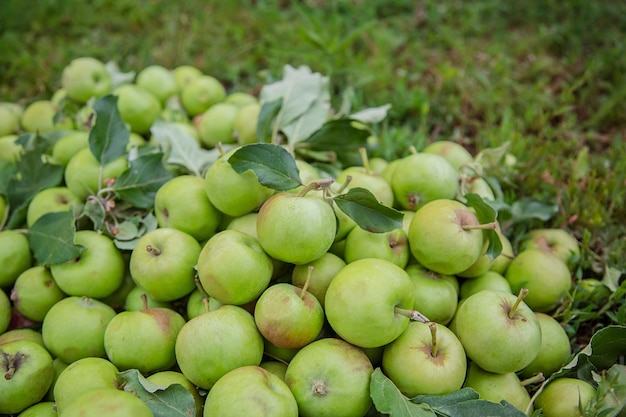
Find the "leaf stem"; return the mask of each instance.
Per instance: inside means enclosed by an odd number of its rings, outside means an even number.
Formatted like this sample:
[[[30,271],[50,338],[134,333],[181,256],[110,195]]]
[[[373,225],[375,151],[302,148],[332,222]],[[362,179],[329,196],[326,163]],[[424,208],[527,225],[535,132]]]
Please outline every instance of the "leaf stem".
[[[430,321],[427,317],[418,311],[416,310],[410,310],[401,308],[396,306],[394,309],[395,313],[398,314],[408,317],[410,320],[415,321],[423,322],[425,323]]]

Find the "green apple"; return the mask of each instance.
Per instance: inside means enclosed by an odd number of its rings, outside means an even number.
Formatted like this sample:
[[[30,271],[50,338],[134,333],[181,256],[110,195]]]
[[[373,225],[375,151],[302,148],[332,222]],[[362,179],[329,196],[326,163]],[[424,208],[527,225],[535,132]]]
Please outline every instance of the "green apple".
[[[132,251],[129,264],[131,276],[137,285],[142,287],[153,298],[158,301],[171,301],[179,299],[191,293],[196,287],[195,280],[195,267],[202,247],[193,236],[174,228],[158,228],[147,233],[141,237]]]
[[[331,281],[325,296],[325,311],[328,322],[339,336],[348,342],[360,347],[376,347],[385,345],[396,339],[408,327],[409,319],[402,311],[412,310],[414,302],[413,288],[407,271],[388,261],[375,258],[366,258],[347,264]]]
[[[500,254],[494,258],[490,266],[490,270],[498,273],[504,275],[513,258],[515,257],[514,251],[511,243],[509,239],[502,232],[499,226],[495,229],[500,239],[500,243],[502,244],[502,249]]]
[[[73,205],[80,204],[82,201],[68,188],[63,186],[44,188],[36,194],[28,205],[27,214],[27,224],[30,228],[39,218],[45,214],[53,212],[70,211]]]
[[[457,273],[456,276],[462,278],[474,278],[484,274],[485,273],[490,270],[492,262],[492,258],[487,254],[487,250],[489,245],[489,239],[484,239],[483,246],[481,253],[477,260],[469,267],[463,271]]]
[[[162,371],[149,375],[146,379],[150,382],[163,387],[168,387],[174,384],[178,384],[187,389],[194,399],[196,410],[196,417],[202,417],[205,398],[200,395],[199,391],[194,384],[185,377],[181,372],[166,370],[167,371]]]
[[[254,237],[257,238],[256,229],[256,223],[258,215],[258,212],[251,212],[238,217],[230,218],[225,228],[227,230],[236,230]]]
[[[52,383],[53,377],[52,357],[48,351],[37,343],[26,340],[9,342],[0,346],[0,372],[3,376],[0,380],[0,414],[17,414],[32,405],[42,400]]]
[[[214,148],[218,142],[225,144],[229,144],[236,143],[237,139],[234,134],[235,120],[239,109],[235,104],[221,103],[215,103],[199,116],[200,120],[197,127],[202,145],[207,148]]]
[[[44,398],[44,400],[49,401],[55,401],[55,407],[56,403],[54,395],[54,388],[58,379],[60,375],[69,365],[63,361],[59,358],[53,358],[53,366],[54,374],[53,381],[49,389]],[[43,341],[42,344],[43,346]]]
[[[88,103],[81,107],[76,113],[74,119],[74,123],[77,130],[81,131],[90,132],[94,124],[95,120],[96,114],[91,103]]]
[[[167,302],[157,301],[148,294],[144,289],[139,286],[135,285],[133,281],[133,287],[128,293],[125,298],[124,305],[124,311],[138,311],[143,309],[147,307],[150,308],[154,307],[171,308],[173,303]]]
[[[224,102],[238,106],[239,108],[243,108],[250,104],[259,103],[257,97],[251,94],[245,92],[239,91],[235,91],[230,93],[225,97]]]
[[[174,349],[176,338],[180,330],[185,323],[185,319],[177,311],[167,308],[153,307],[135,311],[123,311],[119,313],[108,323],[104,335],[104,345],[108,359],[121,370],[132,369],[137,369],[144,375],[169,369],[175,365],[176,361]]]
[[[481,225],[473,212],[461,202],[445,199],[438,199],[425,204],[417,210],[409,226],[409,245],[412,253],[418,262],[428,269],[447,275],[454,275],[465,270],[474,264],[480,256],[483,248],[483,231],[479,229],[487,225]]]
[[[223,305],[217,309],[198,316],[186,322],[176,338],[175,351],[177,362],[181,372],[194,384],[203,389],[210,389],[220,378],[233,369],[248,365],[259,365],[262,361],[264,345],[263,338],[256,327],[253,316],[241,307],[230,305]]]
[[[428,270],[417,264],[409,265],[406,269],[412,285],[413,303],[412,309],[419,311],[431,321],[446,325],[451,321],[456,312],[458,300],[457,290],[451,281],[457,279],[452,276],[447,276]]]
[[[573,270],[580,260],[580,248],[579,243],[574,236],[565,230],[561,229],[547,228],[531,230],[521,243],[522,250],[527,249],[539,249],[551,253],[565,262],[570,270]]]
[[[193,117],[204,112],[212,106],[224,100],[226,96],[226,91],[221,82],[214,77],[209,75],[201,75],[190,80],[180,91],[180,97],[181,103],[189,115]]]
[[[467,187],[466,193],[473,193],[478,195],[485,200],[495,200],[495,195],[491,187],[486,180],[480,177],[476,177],[471,179]]]
[[[208,394],[205,402],[203,416],[208,417],[231,416],[267,417],[299,417],[298,405],[291,391],[284,381],[270,372],[258,366],[244,366],[230,371],[217,381]]]
[[[285,376],[288,364],[284,362],[277,360],[269,359],[267,360],[263,360],[259,366],[264,369],[280,378],[283,382],[285,380]]]
[[[572,349],[569,337],[561,324],[553,317],[544,313],[536,312],[537,317],[541,328],[542,338],[540,349],[538,354],[532,362],[520,372],[521,377],[529,378],[541,372],[546,379],[566,364],[572,352]]]
[[[205,191],[209,199],[214,206],[223,213],[229,216],[238,217],[256,210],[265,202],[275,191],[260,184],[257,177],[253,171],[249,170],[242,173],[237,173],[228,162],[228,158],[237,150],[234,149],[229,152],[215,161],[207,170],[205,176]],[[237,193],[232,191],[237,189]]]
[[[382,369],[403,394],[410,398],[420,395],[438,395],[451,393],[461,388],[465,379],[467,364],[464,348],[453,332],[443,325],[432,322],[411,322],[405,331],[396,339],[384,347],[382,359]]]
[[[105,235],[91,230],[80,230],[75,233],[74,244],[84,247],[84,250],[77,258],[64,263],[50,265],[50,271],[59,288],[66,294],[73,296],[84,296],[92,298],[103,298],[110,295],[119,288],[124,279],[126,268],[126,263],[121,253],[115,245],[112,239]]]
[[[534,311],[545,312],[552,310],[568,292],[572,285],[570,272],[565,262],[551,253],[538,249],[526,249],[518,254],[510,263],[505,275],[511,286],[513,292],[517,292],[522,287],[529,289],[529,293],[525,301]]]
[[[51,354],[69,364],[84,357],[105,357],[104,334],[106,327],[116,314],[115,310],[102,302],[91,298],[70,296],[59,301],[48,311],[42,323],[42,334],[45,346]]]
[[[313,196],[300,196],[285,192],[274,195],[264,202],[259,211],[257,222],[257,233],[258,239],[265,251],[274,258],[287,263],[302,264],[316,260],[326,253],[333,243],[336,233],[336,217],[331,205],[323,199]]]
[[[17,279],[20,274],[33,265],[33,257],[30,250],[29,241],[25,234],[16,231],[8,230],[2,230],[0,233],[0,265],[3,265],[0,269],[0,288],[10,288]]]
[[[16,135],[8,135],[6,136],[0,137],[0,161],[14,162],[20,159],[21,155],[24,150],[22,146],[16,143],[18,136]]]
[[[39,331],[32,328],[25,327],[23,328],[15,328],[11,330],[6,331],[0,334],[0,345],[19,340],[26,340],[34,342],[44,347],[43,338]]]
[[[157,220],[160,227],[174,228],[187,233],[199,241],[203,241],[211,237],[215,232],[221,219],[221,214],[211,203],[204,190],[204,180],[200,177],[189,175],[180,175],[169,180],[158,189],[155,196],[154,209]]]
[[[8,328],[11,320],[11,301],[5,292],[0,288],[0,336],[3,335]]]
[[[55,162],[65,167],[73,156],[80,150],[89,147],[89,133],[85,131],[74,131],[63,136],[57,141],[55,143],[52,148],[52,157]]]
[[[55,402],[53,401],[42,401],[31,406],[26,409],[19,414],[18,417],[57,417],[58,415]]]
[[[188,320],[210,311],[212,311],[224,305],[218,301],[213,297],[206,295],[204,290],[197,289],[192,292],[187,299],[186,310]]]
[[[90,195],[95,195],[102,188],[107,180],[116,178],[128,169],[128,161],[126,155],[121,156],[108,163],[101,166],[94,156],[89,148],[83,148],[77,152],[68,162],[64,174],[65,184],[80,200],[84,200]]]
[[[99,388],[84,393],[79,396],[66,408],[62,415],[64,417],[81,417],[85,416],[96,417],[155,417],[148,405],[132,393],[121,390],[108,388]]]
[[[4,196],[0,194],[0,225],[4,225],[6,220],[8,216],[8,208],[6,200]]]
[[[59,288],[48,269],[40,265],[36,265],[28,269],[20,274],[13,286],[10,296],[14,306],[23,316],[36,322],[42,322],[45,316],[51,307],[67,295]]]
[[[458,191],[458,172],[447,160],[438,155],[426,153],[416,153],[405,157],[401,161],[394,169],[390,184],[393,190],[396,201],[402,209],[415,210],[431,201],[439,199],[451,199],[455,197]]]
[[[394,200],[394,194],[391,185],[379,174],[370,170],[368,165],[367,167],[359,166],[346,167],[338,176],[335,184],[337,188],[345,186],[344,191],[346,192],[353,188],[360,187],[369,190],[381,204],[392,207]]]
[[[376,233],[368,231],[359,227],[354,227],[348,234],[346,238],[344,252],[344,258],[347,263],[353,262],[359,259],[368,258],[379,258],[387,260],[403,268],[407,265],[409,258],[410,251],[406,232],[401,228],[396,229],[386,232]]]
[[[300,349],[281,348],[276,346],[267,339],[263,338],[264,344],[264,357],[273,359],[285,363],[289,363],[297,353]]]
[[[162,109],[159,99],[152,94],[147,90],[136,84],[123,84],[115,89],[112,93],[118,96],[117,107],[122,120],[129,125],[131,131],[140,134],[145,134],[149,132],[151,127],[159,115]]]
[[[175,77],[172,71],[160,65],[150,65],[140,70],[136,77],[135,83],[155,96],[159,100],[161,104],[165,104],[168,98],[175,95],[178,90]]]
[[[291,390],[296,400],[301,417],[333,416],[338,417],[363,417],[373,404],[370,395],[370,380],[373,368],[369,359],[362,350],[340,339],[332,338],[325,338],[313,342],[299,350],[288,365],[285,377],[285,381]]]
[[[508,292],[512,293],[511,286],[504,276],[494,271],[488,271],[480,276],[475,278],[463,280],[460,286],[460,298],[464,299],[475,293],[484,290],[492,290]]]
[[[522,291],[518,296],[506,292],[483,290],[470,296],[460,305],[455,316],[454,331],[464,347],[468,358],[475,362],[479,367],[487,371],[497,373],[517,372],[529,365],[539,353],[541,342],[541,327],[535,313],[522,301],[526,291]]]
[[[185,86],[194,79],[199,77],[203,75],[202,71],[196,67],[189,65],[180,65],[172,70],[177,88],[178,92],[182,91],[183,87]]]
[[[306,345],[316,339],[322,330],[324,323],[324,311],[317,298],[306,290],[307,286],[303,289],[287,283],[277,283],[267,288],[256,301],[254,312],[255,323],[262,335],[274,345],[282,348],[297,349]]]
[[[369,159],[369,167],[371,171],[380,175],[383,173],[389,164],[389,161],[381,157],[374,157]]]
[[[80,57],[71,61],[63,70],[61,81],[62,88],[66,91],[68,97],[73,100],[79,103],[85,103],[93,97],[97,98],[109,93],[112,88],[112,79],[105,65],[97,59],[92,57]]]
[[[0,103],[0,137],[8,135],[18,133],[20,126],[20,115],[13,111],[10,107]]]
[[[311,262],[304,264],[293,266],[291,277],[291,283],[296,286],[302,288],[308,280],[307,291],[315,296],[323,308],[325,305],[325,297],[328,287],[335,276],[346,266],[346,262],[340,257],[332,253],[328,252],[319,258]],[[309,278],[309,270],[312,266],[313,270]]]
[[[272,277],[273,269],[273,262],[265,252],[258,240],[254,237],[236,230],[224,230],[216,234],[207,241],[197,258],[197,265],[198,277],[205,291],[221,303],[226,304],[243,305],[259,297],[268,286]]]
[[[66,408],[81,395],[90,391],[103,388],[110,389],[117,389],[121,386],[122,382],[118,375],[119,371],[117,367],[107,359],[96,357],[85,357],[67,365],[58,376],[54,385],[53,394],[59,412],[64,413]]]
[[[447,160],[457,171],[460,167],[473,161],[474,159],[471,153],[463,146],[456,142],[445,140],[439,140],[428,145],[421,151],[424,153],[439,155]]]
[[[596,390],[594,386],[587,382],[576,378],[561,377],[549,382],[535,400],[535,408],[540,409],[545,417],[580,417],[588,415],[586,411],[596,394]]]
[[[234,134],[238,143],[241,145],[258,142],[257,135],[257,125],[261,108],[261,106],[257,100],[241,107],[238,111],[234,121]]]
[[[476,363],[472,362],[468,368],[464,387],[471,388],[475,390],[479,395],[481,399],[499,403],[504,400],[510,403],[521,411],[525,411],[529,404],[530,400],[530,396],[528,391],[522,384],[517,374],[513,372],[503,373],[494,373],[483,370]]]
[[[24,110],[20,122],[23,130],[27,132],[36,133],[45,133],[55,130],[54,117],[58,110],[57,106],[48,100],[37,100],[28,105]]]

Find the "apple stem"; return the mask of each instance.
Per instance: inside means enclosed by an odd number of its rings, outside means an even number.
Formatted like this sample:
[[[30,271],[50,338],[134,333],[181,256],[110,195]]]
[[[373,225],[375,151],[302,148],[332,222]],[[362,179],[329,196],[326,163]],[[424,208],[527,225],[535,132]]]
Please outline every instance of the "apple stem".
[[[418,152],[414,145],[410,145],[408,149],[411,154],[417,154]]]
[[[346,178],[346,179],[339,189],[337,190],[337,194],[342,194],[348,186],[349,184],[352,180],[352,176],[348,175]]]
[[[205,297],[203,297],[202,300],[203,307],[205,312],[206,313],[210,312],[209,298]]]
[[[306,293],[310,283],[315,267],[311,265],[309,265],[307,271],[307,277],[301,290],[300,298],[303,299]]]
[[[151,245],[147,245],[146,248],[147,252],[154,256],[158,256],[161,254],[161,250]]]
[[[142,301],[143,308],[144,310],[148,308],[148,297],[146,293],[142,293],[140,297]]]
[[[12,379],[19,366],[23,363],[26,358],[26,355],[20,352],[18,352],[12,355],[2,352],[2,357],[3,355],[2,361],[6,366],[6,372],[3,379],[8,380]]]
[[[521,380],[521,385],[523,386],[527,386],[533,384],[545,381],[545,377],[542,373],[538,373],[533,376],[522,381]]]
[[[429,322],[428,325],[431,333],[432,343],[431,356],[433,357],[437,357],[437,347],[438,349],[437,340],[437,326],[435,322]]]
[[[202,296],[202,298],[210,298],[209,294],[205,291],[203,287],[199,278],[197,276],[194,280],[195,283],[197,288],[201,294]]]
[[[221,157],[223,157],[227,154],[225,152],[221,141],[218,141],[215,145],[215,147],[218,151],[219,152]]]
[[[312,182],[309,184],[303,187],[303,188],[298,194],[299,197],[302,197],[306,195],[309,191],[316,190],[326,189],[330,187],[330,186],[334,181],[333,177],[329,177],[329,178],[317,181]]]
[[[430,321],[427,317],[418,311],[405,309],[399,307],[395,307],[394,309],[396,314],[399,314],[408,317],[410,320],[423,322],[425,323]]]
[[[473,230],[477,229],[486,230],[484,229],[490,230],[494,230],[498,227],[496,222],[490,222],[490,223],[475,225],[463,225],[462,228],[464,230]]]
[[[516,311],[520,304],[527,295],[529,291],[527,288],[521,288],[518,296],[514,304],[508,314],[509,318],[513,319],[514,316]]]
[[[365,169],[366,174],[370,174],[371,170],[370,168],[369,161],[366,148],[364,147],[359,147],[358,150],[361,157],[363,166]]]

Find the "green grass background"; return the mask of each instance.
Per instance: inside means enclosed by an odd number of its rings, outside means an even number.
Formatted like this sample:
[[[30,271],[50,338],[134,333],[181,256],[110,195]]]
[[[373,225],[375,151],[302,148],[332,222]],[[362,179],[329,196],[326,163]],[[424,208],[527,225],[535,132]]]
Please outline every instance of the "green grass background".
[[[346,95],[355,109],[392,103],[388,119],[377,128],[383,144],[379,154],[389,159],[405,155],[411,145],[418,149],[437,139],[455,140],[475,152],[508,143],[519,164],[501,177],[509,203],[526,197],[558,206],[558,211],[546,225],[569,229],[582,241],[584,257],[581,271],[601,276],[607,265],[626,271],[626,223],[625,218],[626,150],[626,2],[613,0],[439,0],[251,1],[162,0],[0,0],[0,100],[27,104],[35,99],[49,98],[60,85],[60,73],[71,59],[84,55],[117,62],[123,71],[137,71],[153,63],[170,68],[188,63],[221,80],[230,91],[258,92],[263,84],[281,77],[283,65],[308,65],[315,71],[331,77],[335,109]],[[519,232],[539,224],[531,222],[523,224]]]

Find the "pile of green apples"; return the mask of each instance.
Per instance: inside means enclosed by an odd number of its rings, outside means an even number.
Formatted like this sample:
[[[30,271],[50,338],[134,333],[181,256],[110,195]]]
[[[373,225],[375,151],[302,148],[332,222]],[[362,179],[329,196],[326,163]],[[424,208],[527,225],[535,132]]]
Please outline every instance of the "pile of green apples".
[[[487,204],[495,198],[492,188],[476,171],[476,158],[456,142],[440,141],[393,161],[367,157],[366,148],[360,148],[361,164],[341,167],[333,176],[291,153],[289,147],[259,141],[256,129],[264,108],[255,95],[227,91],[221,82],[194,67],[150,66],[124,80],[95,58],[77,58],[64,69],[60,89],[50,98],[25,105],[0,104],[0,160],[5,173],[37,149],[37,160],[59,175],[59,183],[39,189],[18,208],[11,205],[16,196],[0,195],[0,407],[0,416],[175,416],[360,417],[377,414],[370,393],[371,374],[380,369],[405,397],[449,394],[469,386],[484,400],[512,405],[522,416],[540,408],[544,416],[579,416],[596,393],[593,385],[575,378],[556,378],[531,400],[536,385],[571,360],[571,343],[561,324],[551,315],[568,294],[580,255],[579,242],[565,230],[548,228],[532,230],[514,248]],[[161,161],[176,150],[175,142],[159,161],[150,195],[135,196],[141,207],[122,199],[121,176],[141,175],[131,161],[161,147],[150,131],[159,121],[175,128],[181,138],[193,138],[195,153],[212,152],[215,158],[205,169],[185,172]],[[115,117],[121,118],[127,133],[122,150],[105,157],[92,132],[118,130]],[[51,220],[69,217],[66,228],[48,232],[45,244],[34,245]],[[72,259],[56,262],[70,237]],[[290,180],[277,186],[265,178],[267,171]],[[115,112],[102,111],[104,100],[115,105]]]

